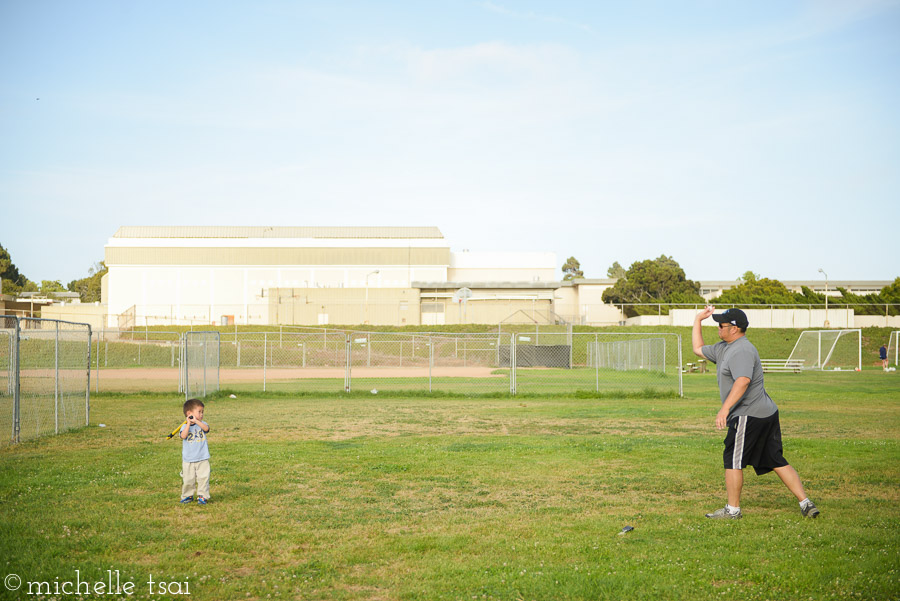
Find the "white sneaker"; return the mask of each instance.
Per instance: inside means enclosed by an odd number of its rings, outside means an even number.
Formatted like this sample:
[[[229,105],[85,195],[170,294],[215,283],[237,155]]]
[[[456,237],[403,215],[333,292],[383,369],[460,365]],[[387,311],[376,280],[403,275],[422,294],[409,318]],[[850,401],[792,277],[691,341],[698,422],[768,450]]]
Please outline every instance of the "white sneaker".
[[[740,509],[735,513],[731,513],[724,507],[719,509],[712,513],[705,514],[705,518],[718,519],[742,519],[742,514]]]

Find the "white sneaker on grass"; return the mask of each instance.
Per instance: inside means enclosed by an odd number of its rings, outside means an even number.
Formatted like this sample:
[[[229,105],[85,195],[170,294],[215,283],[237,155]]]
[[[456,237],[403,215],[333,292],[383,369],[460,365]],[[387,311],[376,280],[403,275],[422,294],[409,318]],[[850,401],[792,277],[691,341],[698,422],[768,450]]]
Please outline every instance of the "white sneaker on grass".
[[[725,507],[719,509],[712,513],[705,514],[705,518],[716,519],[742,519],[742,514],[739,508],[736,513],[732,513],[728,511]]]

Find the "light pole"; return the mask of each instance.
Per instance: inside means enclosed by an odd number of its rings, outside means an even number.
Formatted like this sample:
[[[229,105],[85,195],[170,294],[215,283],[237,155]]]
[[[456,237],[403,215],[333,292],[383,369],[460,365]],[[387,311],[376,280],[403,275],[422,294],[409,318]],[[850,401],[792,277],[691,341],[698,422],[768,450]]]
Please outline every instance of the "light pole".
[[[375,275],[380,273],[379,269],[374,271],[367,274],[365,279],[366,283],[365,290],[365,324],[369,324],[368,309],[368,294],[369,278],[371,275]]]
[[[828,276],[826,272],[821,268],[817,270],[825,276],[825,313],[824,328],[830,328],[830,323],[828,319]]]

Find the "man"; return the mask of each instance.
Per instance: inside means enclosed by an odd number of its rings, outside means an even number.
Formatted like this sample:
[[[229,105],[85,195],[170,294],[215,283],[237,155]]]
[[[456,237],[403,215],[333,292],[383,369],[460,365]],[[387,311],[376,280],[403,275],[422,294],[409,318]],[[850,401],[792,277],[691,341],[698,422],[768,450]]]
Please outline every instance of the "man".
[[[888,371],[888,353],[886,345],[882,345],[879,350],[879,356],[881,360],[883,369],[884,371]]]
[[[765,391],[761,363],[757,350],[744,336],[749,323],[745,313],[739,309],[731,309],[714,316],[714,307],[708,306],[695,317],[692,333],[693,352],[717,365],[717,377],[722,404],[715,421],[717,429],[729,428],[725,440],[724,462],[727,499],[727,506],[705,516],[714,519],[741,519],[740,499],[743,483],[743,467],[751,465],[759,476],[773,470],[799,501],[802,516],[816,518],[820,512],[806,494],[797,472],[784,460],[777,406]],[[704,345],[701,322],[711,316],[718,324],[719,344]]]

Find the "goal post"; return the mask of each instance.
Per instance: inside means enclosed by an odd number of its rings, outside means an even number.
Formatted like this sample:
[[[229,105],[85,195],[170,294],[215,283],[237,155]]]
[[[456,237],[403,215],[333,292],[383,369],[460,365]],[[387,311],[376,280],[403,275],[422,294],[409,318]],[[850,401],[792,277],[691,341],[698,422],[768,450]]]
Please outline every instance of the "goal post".
[[[182,384],[186,399],[203,397],[219,390],[220,344],[220,333],[215,331],[193,331],[184,333],[182,339]]]
[[[803,370],[830,370],[834,371],[853,370],[862,370],[862,344],[861,329],[837,330],[806,330],[801,333],[787,361],[801,362]]]
[[[900,363],[900,331],[894,331],[891,332],[887,348],[888,354],[888,361],[889,365],[898,366]]]

